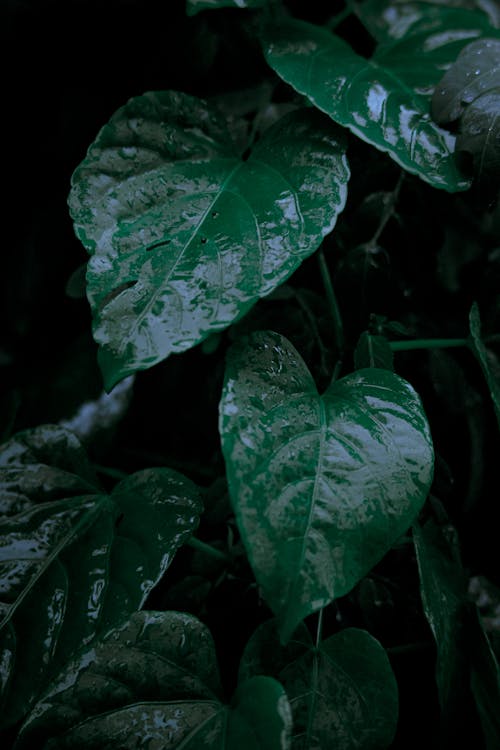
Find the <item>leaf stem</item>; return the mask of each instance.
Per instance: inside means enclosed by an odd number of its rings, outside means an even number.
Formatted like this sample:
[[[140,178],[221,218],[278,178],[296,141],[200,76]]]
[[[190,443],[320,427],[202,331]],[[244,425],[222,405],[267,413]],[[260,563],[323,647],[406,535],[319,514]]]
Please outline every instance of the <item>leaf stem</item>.
[[[97,463],[93,463],[92,465],[96,472],[110,477],[119,480],[125,479],[128,475],[127,473],[115,468],[105,466]]]
[[[376,245],[389,220],[393,217],[396,204],[398,200],[405,174],[404,170],[401,170],[397,183],[393,191],[389,195],[377,228],[370,242],[370,244]]]
[[[317,627],[316,634],[316,648],[319,648],[322,640],[323,618],[324,608],[321,608],[318,613]]]
[[[344,351],[344,332],[342,319],[333,286],[329,270],[322,249],[317,253],[319,267],[333,323],[335,344],[338,354],[338,360],[333,375],[332,382],[337,378],[342,366]]]
[[[192,535],[186,542],[187,545],[194,549],[205,553],[213,558],[226,563],[230,562],[230,557],[225,553],[217,549],[197,538]]]
[[[464,338],[455,339],[439,338],[435,339],[418,339],[406,341],[394,341],[388,342],[392,351],[405,351],[421,349],[450,348],[469,347],[469,340]]]

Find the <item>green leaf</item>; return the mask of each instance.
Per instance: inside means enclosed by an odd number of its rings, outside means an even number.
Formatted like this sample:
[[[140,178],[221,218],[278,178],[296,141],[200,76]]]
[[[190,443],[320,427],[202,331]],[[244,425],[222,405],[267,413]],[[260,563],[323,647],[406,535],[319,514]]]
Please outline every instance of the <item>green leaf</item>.
[[[259,8],[265,6],[269,0],[187,0],[186,5],[186,11],[188,16],[192,16],[203,10],[223,8],[229,7],[242,9],[249,8]]]
[[[229,707],[221,702],[218,669],[213,641],[207,628],[191,615],[175,612],[138,612],[121,629],[112,631],[99,643],[85,652],[60,675],[23,725],[15,749],[42,747],[52,750],[94,748],[137,748],[147,742],[162,748],[206,748],[234,750],[287,750],[291,725],[291,713],[283,688],[270,677],[254,678],[239,686]]]
[[[75,437],[65,429],[48,426],[21,433],[5,444],[0,451],[1,484],[4,491],[4,515],[0,519],[0,578],[2,582],[0,602],[1,693],[3,723],[12,724],[21,718],[52,677],[76,651],[110,628],[115,627],[143,605],[149,593],[168,567],[176,551],[196,528],[201,505],[196,485],[170,469],[149,469],[132,475],[118,484],[109,496],[92,479],[85,455]]]
[[[354,353],[354,361],[356,369],[371,368],[379,368],[393,371],[394,356],[388,341],[384,336],[374,335],[367,331],[361,334]]]
[[[485,38],[473,42],[464,48],[453,65],[447,72],[436,88],[432,101],[432,113],[435,120],[441,124],[451,123],[460,118],[459,134],[457,140],[457,149],[468,151],[473,155],[477,174],[500,173],[500,39]]]
[[[432,121],[429,112],[429,88],[442,74],[436,66],[443,63],[443,56],[452,53],[452,61],[458,52],[455,45],[444,45],[445,52],[440,47],[427,49],[428,39],[419,39],[415,45],[413,39],[380,47],[370,61],[357,55],[346,42],[324,29],[305,22],[292,20],[262,31],[262,44],[267,61],[280,77],[338,123],[345,126],[365,141],[386,152],[406,170],[417,175],[435,187],[453,191],[466,189],[470,182],[459,173],[454,156],[454,138]],[[425,54],[418,56],[419,64],[414,66],[415,55],[422,48]]]
[[[268,621],[259,626],[248,642],[241,659],[239,677],[241,681],[258,674],[270,674],[283,684],[293,708],[294,721],[292,743],[293,750],[311,750],[315,748],[334,748],[344,750],[387,748],[393,739],[398,719],[398,687],[386,653],[380,644],[365,631],[348,628],[328,638],[315,648],[307,629],[303,624],[295,631],[289,645],[282,647],[275,621]]]
[[[152,366],[174,352],[183,352],[241,317],[257,300],[281,284],[320,243],[333,226],[346,201],[346,187],[349,176],[342,134],[323,116],[309,108],[290,113],[265,132],[246,161],[233,149],[223,121],[205,102],[174,92],[155,92],[131,100],[114,114],[109,124],[103,128],[73,178],[70,207],[77,234],[91,254],[87,274],[87,291],[94,318],[94,337],[100,345],[100,362],[108,389],[129,373]]]
[[[387,371],[376,369],[358,371],[331,385],[321,397],[301,357],[287,340],[273,332],[260,332],[235,345],[229,352],[220,410],[220,430],[230,492],[238,526],[252,566],[266,600],[277,616],[284,642],[303,618],[346,593],[376,564],[411,523],[426,498],[433,472],[433,451],[428,425],[418,396],[407,382]]]
[[[405,0],[400,2],[392,0],[364,0],[355,6],[355,12],[369,32],[380,42],[404,39],[408,41],[411,36],[420,34],[430,36],[429,49],[454,41],[467,40],[488,32],[496,19],[500,19],[498,8],[488,0],[447,0],[429,0],[413,2]]]
[[[424,527],[415,524],[413,534],[418,563],[424,612],[432,630],[437,645],[436,677],[445,737],[458,737],[460,722],[457,717],[467,713],[468,691],[471,687],[481,722],[488,750],[496,748],[500,739],[500,682],[498,665],[481,625],[477,611],[468,597],[465,574],[461,563],[455,532],[451,526],[447,527],[447,533],[433,522],[428,522]]]
[[[469,315],[469,322],[471,338],[470,341],[470,346],[481,367],[489,389],[493,404],[498,424],[500,429],[500,364],[495,354],[486,347],[481,337],[481,319],[478,305],[474,302]]]

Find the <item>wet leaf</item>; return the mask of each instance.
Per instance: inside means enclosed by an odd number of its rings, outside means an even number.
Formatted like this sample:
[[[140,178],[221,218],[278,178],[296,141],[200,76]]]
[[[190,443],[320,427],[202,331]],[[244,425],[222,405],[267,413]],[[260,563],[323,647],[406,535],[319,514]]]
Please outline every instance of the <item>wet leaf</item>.
[[[70,207],[77,234],[91,255],[87,273],[87,291],[94,318],[94,337],[100,345],[100,362],[108,389],[129,373],[153,366],[173,352],[183,352],[241,317],[256,301],[282,283],[319,244],[333,226],[345,203],[349,172],[345,158],[342,134],[323,116],[309,108],[290,113],[264,133],[246,161],[233,149],[223,121],[205,102],[174,92],[155,92],[131,100],[114,114],[109,124],[103,128],[73,178]]]
[[[389,747],[394,736],[398,717],[398,688],[387,656],[381,645],[365,631],[353,628],[346,629],[326,639],[316,649],[307,629],[303,624],[295,631],[289,645],[282,647],[275,621],[268,621],[257,628],[246,646],[241,660],[239,676],[241,681],[258,674],[270,674],[282,683],[292,704],[294,721],[291,747],[295,750],[307,750],[334,747],[338,750],[372,750]]]
[[[278,618],[282,641],[286,641],[302,618],[346,593],[376,564],[411,523],[426,498],[433,472],[433,451],[428,425],[419,398],[408,383],[385,369],[361,370],[334,383],[320,397],[312,378],[299,354],[286,339],[273,332],[260,332],[235,345],[229,353],[220,410],[220,430],[232,504],[249,559],[266,600]]]
[[[481,320],[478,304],[474,303],[471,309],[469,317],[470,335],[471,333],[470,345],[472,350],[480,365],[490,392],[498,424],[500,429],[500,364],[494,352],[488,349],[481,337]]]
[[[454,64],[447,72],[436,88],[432,101],[432,114],[437,123],[443,124],[450,123],[458,119],[475,100],[492,90],[500,87],[500,40],[486,38],[470,43],[462,50]]]
[[[365,330],[360,337],[354,353],[354,360],[356,369],[360,369],[374,367],[393,371],[394,356],[388,341],[384,336],[374,335]]]
[[[450,526],[444,529],[429,521],[424,527],[415,524],[413,532],[419,570],[424,611],[434,636],[437,648],[436,679],[441,707],[443,729],[445,738],[459,739],[462,723],[470,711],[467,702],[470,698],[469,688],[475,701],[488,750],[494,750],[500,738],[500,681],[498,665],[480,621],[478,613],[467,595],[467,582],[460,558],[455,530]]]
[[[265,6],[268,2],[268,0],[187,0],[186,7],[187,15],[191,16],[203,10],[223,8],[229,7],[242,9],[249,8],[257,8]]]
[[[417,175],[435,187],[453,191],[466,189],[470,182],[459,173],[454,156],[454,137],[437,126],[430,117],[429,104],[431,88],[442,74],[437,66],[450,54],[452,61],[458,52],[455,45],[427,49],[428,39],[412,39],[381,46],[370,60],[357,55],[345,41],[324,29],[305,22],[293,20],[266,29],[262,34],[263,51],[268,62],[280,77],[338,123],[349,128],[354,134],[388,154],[406,170]],[[419,65],[415,67],[414,60],[418,52]]]
[[[290,709],[283,688],[270,677],[253,678],[240,685],[229,707],[221,702],[218,669],[213,641],[207,628],[193,616],[176,612],[139,612],[123,627],[110,633],[93,648],[87,651],[60,676],[36,707],[22,728],[15,750],[37,746],[51,749],[132,748],[147,746],[166,748],[206,748],[234,750],[287,750],[291,723]]]
[[[370,33],[380,42],[386,42],[402,39],[408,40],[412,36],[420,34],[429,36],[429,49],[435,49],[436,45],[456,41],[464,42],[491,30],[491,25],[500,20],[500,13],[493,0],[439,0],[430,0],[413,2],[405,0],[364,0],[356,5],[355,12]]]
[[[52,677],[76,651],[110,628],[115,627],[143,605],[148,594],[168,567],[176,551],[196,528],[201,505],[196,486],[181,475],[168,469],[151,469],[138,472],[117,484],[110,495],[104,493],[93,477],[79,442],[70,432],[58,427],[48,426],[21,433],[2,446],[0,460],[4,515],[0,519],[0,578],[2,582],[0,604],[2,619],[0,626],[2,721],[11,725],[21,718]]]

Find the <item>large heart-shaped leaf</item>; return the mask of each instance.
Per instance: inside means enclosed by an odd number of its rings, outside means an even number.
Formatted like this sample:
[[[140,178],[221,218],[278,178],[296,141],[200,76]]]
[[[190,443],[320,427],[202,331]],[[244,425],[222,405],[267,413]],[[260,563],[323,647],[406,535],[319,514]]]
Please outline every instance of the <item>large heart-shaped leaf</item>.
[[[445,736],[444,742],[447,747],[451,738],[456,741],[448,746],[456,745],[462,724],[458,717],[465,718],[470,711],[468,704],[470,687],[476,704],[488,750],[496,748],[500,739],[500,674],[496,659],[481,625],[478,615],[467,594],[466,577],[461,562],[457,542],[451,535],[452,527],[441,528],[431,521],[424,526],[414,525],[413,534],[419,570],[423,607],[437,646],[436,679],[442,714],[442,723]]]
[[[51,677],[80,648],[108,629],[116,626],[142,606],[148,594],[169,565],[175,552],[196,528],[201,505],[198,491],[194,484],[176,472],[166,469],[149,469],[132,475],[118,484],[110,495],[104,493],[91,477],[85,456],[77,439],[64,429],[48,426],[21,433],[3,446],[0,455],[1,485],[6,490],[0,528],[1,621],[0,625],[2,722],[10,725],[20,719]]]
[[[291,746],[295,750],[312,750],[316,748],[334,748],[338,750],[388,748],[395,734],[398,716],[398,687],[387,656],[381,645],[365,631],[353,628],[346,629],[324,640],[315,648],[308,630],[302,623],[295,632],[289,644],[284,647],[280,644],[275,621],[270,620],[258,627],[246,645],[240,664],[239,677],[242,681],[261,674],[272,675],[283,684],[292,706],[294,721]]]
[[[220,431],[226,464],[230,493],[238,524],[251,564],[267,601],[277,616],[283,640],[288,638],[300,620],[347,592],[369,571],[413,521],[426,497],[433,474],[433,450],[427,421],[418,397],[409,384],[389,371],[376,369],[361,370],[332,384],[321,397],[300,355],[285,338],[273,332],[261,332],[234,346],[229,353],[220,410]]]
[[[60,675],[23,725],[15,750],[32,747],[57,749],[126,748],[148,747],[226,750],[288,750],[291,725],[291,712],[285,693],[280,684],[270,677],[255,677],[240,685],[229,707],[221,702],[217,663],[213,641],[207,628],[191,615],[175,612],[141,612],[134,615],[125,626],[112,632],[93,648],[85,652]]]
[[[287,114],[263,135],[246,160],[233,150],[229,136],[215,111],[202,101],[174,92],[155,92],[133,99],[114,114],[109,124],[103,128],[73,178],[70,206],[77,234],[92,255],[87,271],[87,290],[94,317],[94,335],[100,346],[100,361],[108,389],[130,372],[150,367],[173,352],[182,352],[244,315],[254,303],[284,281],[330,232],[345,203],[348,174],[342,135],[327,119],[310,108]]]
[[[443,72],[436,73],[438,62],[443,65],[443,57],[451,56],[452,61],[458,52],[456,45],[438,45],[430,46],[428,40],[413,37],[407,42],[382,46],[370,61],[356,54],[346,42],[323,28],[300,21],[292,20],[276,26],[268,26],[262,33],[262,44],[267,61],[276,72],[298,92],[308,97],[314,105],[367,142],[386,152],[406,170],[417,175],[434,186],[451,191],[467,189],[469,182],[458,171],[454,156],[454,138],[432,121],[429,111],[429,86],[438,80]],[[418,56],[419,66],[414,65],[415,55],[422,47],[425,53]],[[416,49],[408,50],[408,44],[414,44]]]

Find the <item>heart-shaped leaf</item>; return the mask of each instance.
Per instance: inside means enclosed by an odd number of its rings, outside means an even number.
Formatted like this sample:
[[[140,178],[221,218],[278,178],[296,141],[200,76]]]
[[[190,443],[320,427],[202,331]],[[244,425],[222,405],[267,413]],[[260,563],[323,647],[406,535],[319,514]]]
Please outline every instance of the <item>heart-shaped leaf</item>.
[[[243,681],[255,675],[265,674],[274,676],[284,686],[293,709],[294,721],[291,746],[295,750],[311,750],[315,748],[335,748],[339,750],[352,750],[389,747],[395,733],[398,716],[398,687],[387,656],[381,645],[365,631],[353,628],[346,629],[326,639],[316,649],[305,625],[300,625],[287,646],[283,647],[280,643],[275,621],[270,620],[258,627],[246,645],[240,664],[239,677]]]
[[[92,255],[87,270],[87,291],[94,317],[94,337],[100,345],[100,362],[108,389],[130,372],[150,367],[174,352],[183,352],[241,317],[256,301],[282,283],[318,245],[332,228],[345,203],[349,172],[345,158],[342,134],[324,117],[310,108],[287,114],[262,136],[246,161],[234,151],[223,123],[205,102],[174,92],[155,92],[131,100],[114,114],[109,124],[103,128],[73,178],[70,207],[78,236]]]
[[[194,484],[176,472],[166,469],[149,469],[132,475],[118,484],[109,496],[93,480],[84,454],[76,438],[64,429],[48,426],[21,433],[3,446],[0,454],[1,484],[5,490],[4,515],[0,520],[1,621],[0,625],[2,721],[13,724],[24,715],[48,681],[76,651],[110,628],[115,627],[142,606],[148,594],[169,565],[176,551],[196,528],[201,505],[198,491]]]
[[[470,182],[459,173],[454,156],[454,138],[435,124],[430,117],[428,88],[436,79],[436,62],[443,63],[442,49],[432,49],[419,56],[419,66],[414,65],[415,50],[409,51],[407,41],[381,47],[370,61],[357,55],[346,42],[323,28],[300,21],[293,20],[268,27],[262,34],[262,44],[267,61],[283,80],[309,99],[314,105],[367,142],[386,152],[406,170],[417,175],[434,186],[451,191],[465,190]],[[425,40],[418,39],[418,47],[426,47]],[[453,46],[451,61],[459,51]],[[446,54],[451,54],[447,45]]]
[[[217,660],[211,635],[205,626],[191,615],[175,612],[139,612],[121,629],[110,632],[102,641],[84,653],[61,674],[28,718],[21,730],[15,750],[48,746],[53,750],[93,748],[133,748],[145,745],[172,749],[212,748],[218,750],[288,750],[291,725],[291,711],[283,688],[271,677],[255,677],[240,685],[229,707],[221,702]]]
[[[227,470],[230,493],[238,525],[254,572],[267,601],[276,614],[283,640],[287,640],[300,620],[347,592],[375,565],[411,523],[427,496],[433,473],[433,450],[427,421],[418,396],[407,382],[383,369],[360,370],[331,385],[321,397],[300,355],[285,338],[273,332],[261,332],[234,346],[229,352],[220,410],[220,431]]]

